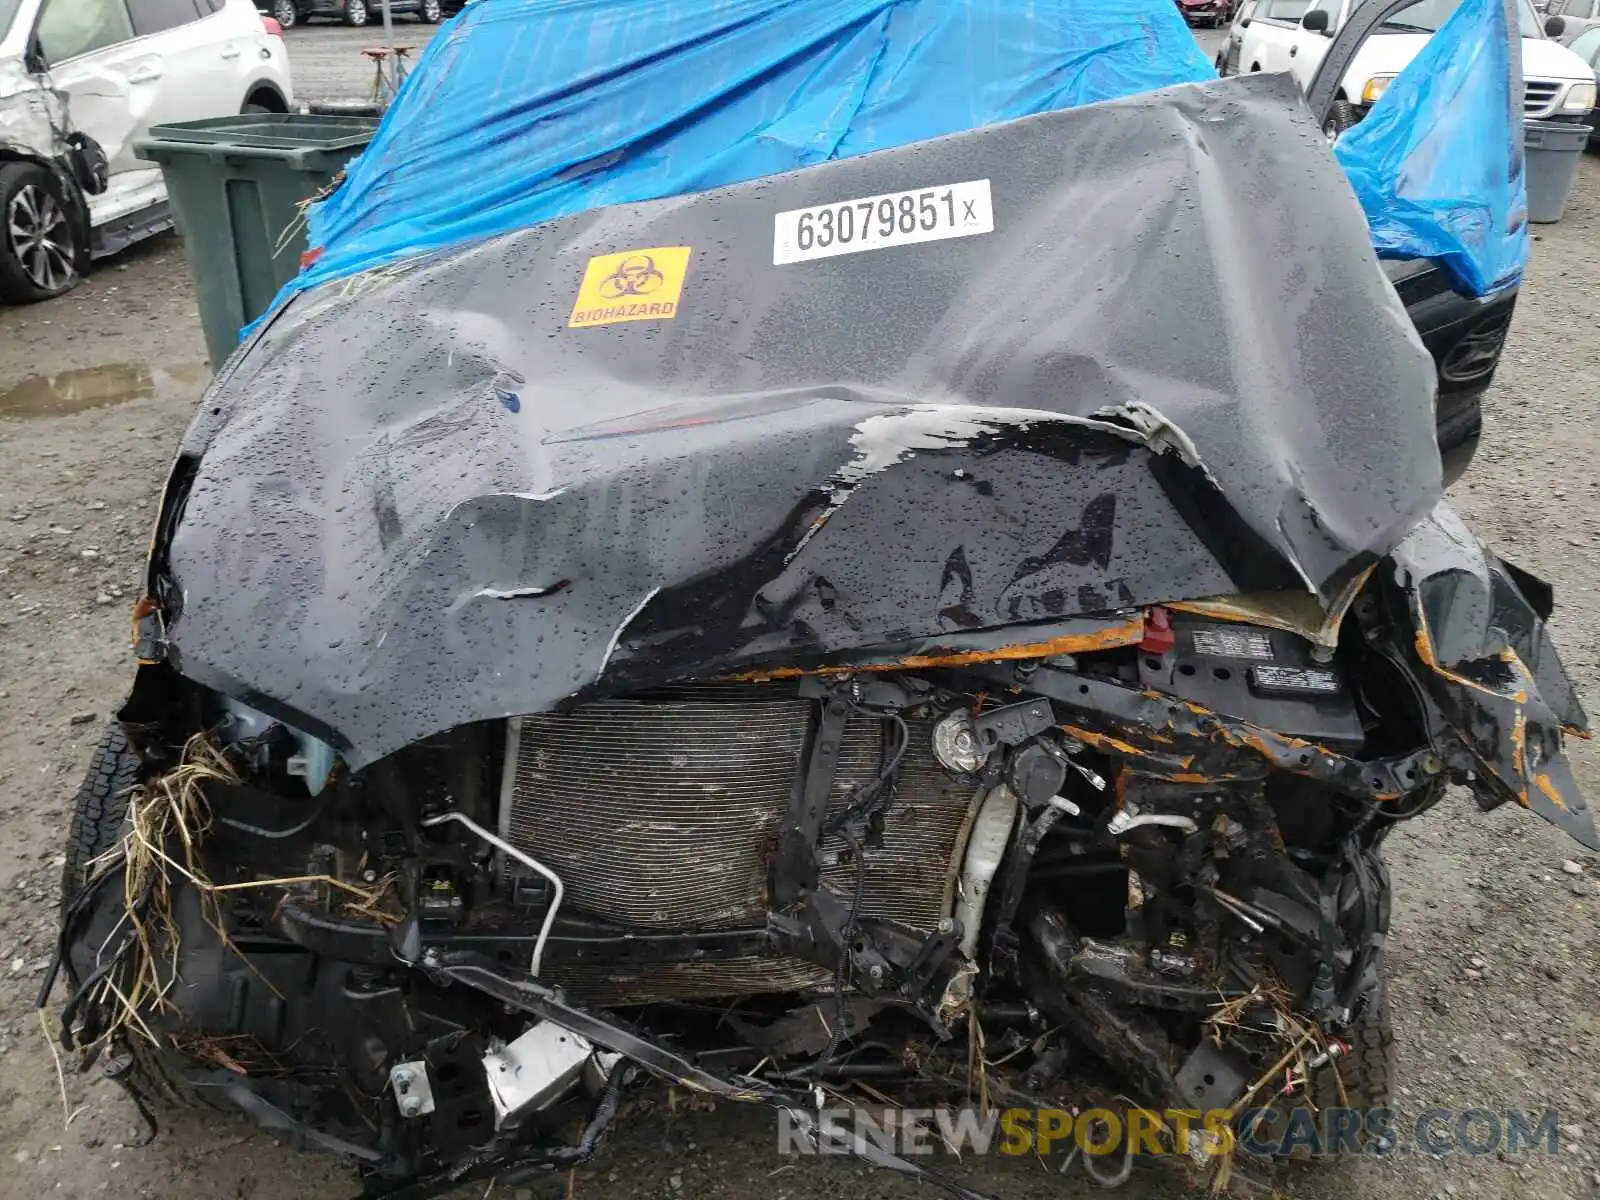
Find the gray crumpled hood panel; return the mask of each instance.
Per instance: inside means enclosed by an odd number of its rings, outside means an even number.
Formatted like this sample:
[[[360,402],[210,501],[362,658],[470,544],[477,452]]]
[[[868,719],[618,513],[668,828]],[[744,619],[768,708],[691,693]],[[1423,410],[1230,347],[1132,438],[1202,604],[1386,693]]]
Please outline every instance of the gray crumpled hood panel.
[[[184,448],[201,461],[167,557],[184,606],[168,630],[174,662],[195,681],[263,703],[338,744],[356,768],[443,728],[746,665],[847,659],[864,649],[961,645],[982,630],[1209,595],[1291,588],[1327,597],[1395,544],[1439,496],[1431,363],[1370,249],[1362,214],[1289,79],[1251,76],[1047,115],[713,192],[570,217],[303,296],[234,362],[203,403]],[[992,184],[995,232],[774,267],[773,215],[808,205],[980,179]],[[693,247],[677,317],[571,330],[566,322],[590,256],[672,245]]]

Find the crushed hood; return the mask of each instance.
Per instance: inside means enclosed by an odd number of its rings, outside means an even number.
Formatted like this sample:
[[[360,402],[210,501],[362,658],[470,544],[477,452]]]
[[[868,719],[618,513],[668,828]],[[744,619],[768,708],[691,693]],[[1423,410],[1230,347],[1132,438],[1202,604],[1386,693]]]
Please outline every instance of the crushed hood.
[[[169,580],[167,655],[190,678],[257,703],[337,744],[356,768],[438,730],[681,678],[764,666],[1044,641],[1079,618],[1156,602],[1293,590],[1328,606],[1438,500],[1432,365],[1373,255],[1360,209],[1288,76],[1199,84],[1019,121],[706,193],[563,218],[416,263],[329,285],[297,299],[228,366],[185,436],[181,516],[155,559]],[[774,244],[779,214],[910,190],[913,198],[987,180],[993,230],[794,261],[795,243]]]

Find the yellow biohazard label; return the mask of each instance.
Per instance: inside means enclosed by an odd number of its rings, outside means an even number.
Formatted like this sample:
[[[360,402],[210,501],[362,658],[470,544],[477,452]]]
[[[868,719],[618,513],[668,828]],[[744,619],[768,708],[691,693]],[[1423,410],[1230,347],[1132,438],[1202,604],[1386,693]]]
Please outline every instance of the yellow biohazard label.
[[[648,248],[592,257],[588,263],[569,321],[570,328],[590,327],[630,321],[673,319],[676,315],[692,250],[689,246]]]

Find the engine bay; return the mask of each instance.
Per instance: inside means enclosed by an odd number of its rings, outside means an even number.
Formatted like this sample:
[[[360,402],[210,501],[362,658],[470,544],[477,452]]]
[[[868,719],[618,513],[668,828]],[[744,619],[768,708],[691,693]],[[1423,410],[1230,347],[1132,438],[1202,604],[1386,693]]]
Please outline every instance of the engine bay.
[[[458,1178],[463,1166],[527,1154],[566,1122],[615,1106],[631,1066],[736,1092],[859,1080],[904,1087],[952,1084],[967,1068],[967,1030],[1011,1050],[1013,1094],[1038,1100],[1085,1051],[1156,1104],[1225,1108],[1281,1052],[1292,1012],[1318,1030],[1325,1062],[1374,997],[1388,922],[1388,886],[1377,848],[1385,831],[1438,799],[1446,764],[1422,743],[1417,712],[1378,704],[1349,680],[1372,676],[1359,638],[1335,650],[1283,630],[1156,608],[1141,614],[1123,646],[931,667],[760,671],[450,730],[358,772],[343,771],[332,747],[238,701],[193,693],[211,740],[197,886],[173,892],[181,938],[170,966],[168,1004],[146,1018],[234,1103],[357,1159],[375,1196],[394,1180]],[[84,957],[115,906],[85,906],[73,974],[91,978],[106,965]],[[79,1042],[102,1039],[114,1017],[84,1005]],[[1209,1036],[1219,1005],[1232,1015],[1228,1038]]]

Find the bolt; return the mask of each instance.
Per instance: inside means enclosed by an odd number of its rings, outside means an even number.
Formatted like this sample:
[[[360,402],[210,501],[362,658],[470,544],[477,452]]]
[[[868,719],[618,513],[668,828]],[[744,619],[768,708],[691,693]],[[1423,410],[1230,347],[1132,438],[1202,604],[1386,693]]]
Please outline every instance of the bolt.
[[[869,975],[874,981],[878,981],[882,979],[884,975],[884,970],[882,966],[878,964],[873,964],[869,970]]]
[[[944,918],[939,921],[937,930],[941,933],[951,933],[954,929],[955,924],[952,918]]]
[[[402,1099],[399,1106],[401,1115],[406,1118],[413,1118],[421,1114],[422,1102],[417,1096],[407,1096]]]
[[[362,872],[362,878],[364,882],[371,883],[377,881],[377,874],[375,870],[368,868]]]

